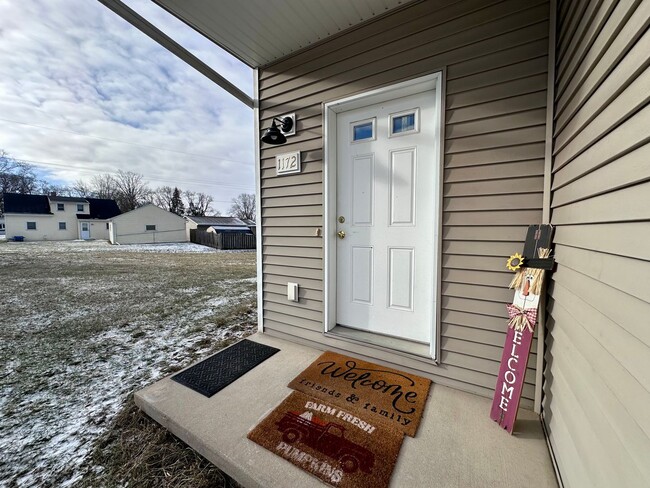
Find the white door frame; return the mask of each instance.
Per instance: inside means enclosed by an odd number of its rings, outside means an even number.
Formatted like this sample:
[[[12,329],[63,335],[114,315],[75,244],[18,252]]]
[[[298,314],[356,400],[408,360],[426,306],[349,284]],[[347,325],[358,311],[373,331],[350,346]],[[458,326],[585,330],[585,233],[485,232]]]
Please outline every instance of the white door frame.
[[[439,121],[435,135],[439,149],[436,153],[435,174],[438,210],[434,224],[434,241],[438,247],[434,251],[434,266],[432,272],[436,296],[430,298],[434,301],[434,308],[430,350],[430,357],[437,362],[439,358],[440,312],[441,243],[442,203],[442,166],[444,146],[443,133],[444,122],[443,115],[443,70],[428,75],[327,103],[323,107],[324,121],[324,280],[324,333],[330,332],[336,325],[336,288],[337,284],[336,269],[336,202],[337,138],[336,122],[338,113],[378,103],[390,99],[402,97],[429,90],[435,90],[436,102],[436,117]]]

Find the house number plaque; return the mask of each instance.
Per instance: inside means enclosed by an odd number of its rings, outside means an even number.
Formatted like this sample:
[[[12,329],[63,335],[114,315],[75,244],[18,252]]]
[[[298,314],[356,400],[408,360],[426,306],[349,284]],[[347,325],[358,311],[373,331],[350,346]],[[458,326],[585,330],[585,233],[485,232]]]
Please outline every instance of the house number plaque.
[[[301,173],[301,164],[300,151],[295,152],[276,155],[276,174],[279,175],[297,173]]]

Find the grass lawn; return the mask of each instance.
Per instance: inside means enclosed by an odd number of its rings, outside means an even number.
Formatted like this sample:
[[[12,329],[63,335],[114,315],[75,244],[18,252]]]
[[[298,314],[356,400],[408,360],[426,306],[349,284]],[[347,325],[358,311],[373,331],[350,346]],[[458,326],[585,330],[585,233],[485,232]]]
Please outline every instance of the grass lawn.
[[[35,243],[1,242],[0,247],[0,322],[0,484],[8,486],[112,486],[116,481],[105,476],[113,470],[110,452],[115,453],[115,436],[110,433],[120,421],[143,426],[144,421],[127,401],[133,391],[253,331],[256,326],[255,252],[221,252],[191,244],[164,246],[112,246],[101,242]],[[145,425],[157,443],[167,435],[154,425]],[[200,465],[198,471],[210,470],[209,466]]]

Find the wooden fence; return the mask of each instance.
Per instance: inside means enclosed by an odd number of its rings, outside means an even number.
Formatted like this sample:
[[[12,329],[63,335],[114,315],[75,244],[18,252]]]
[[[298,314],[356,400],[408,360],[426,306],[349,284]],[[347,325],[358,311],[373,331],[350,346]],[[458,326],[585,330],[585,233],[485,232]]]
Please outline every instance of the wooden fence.
[[[190,229],[190,241],[202,245],[219,249],[227,250],[232,249],[256,249],[256,238],[254,234],[232,233],[225,233],[219,234],[211,232],[202,231],[195,229]]]

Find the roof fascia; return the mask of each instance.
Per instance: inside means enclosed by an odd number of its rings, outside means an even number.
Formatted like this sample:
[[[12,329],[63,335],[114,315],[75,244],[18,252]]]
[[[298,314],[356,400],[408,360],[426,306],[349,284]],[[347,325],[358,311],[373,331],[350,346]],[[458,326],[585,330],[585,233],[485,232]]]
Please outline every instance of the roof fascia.
[[[222,88],[250,108],[254,106],[253,99],[233,84],[156,27],[136,12],[119,0],[97,0],[102,4],[176,56]]]

